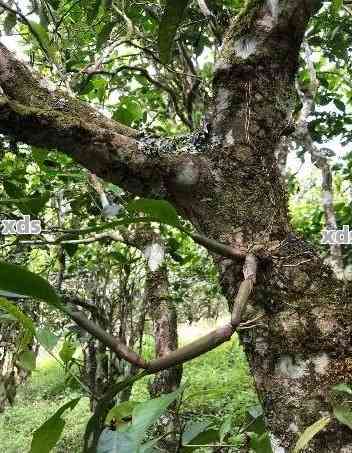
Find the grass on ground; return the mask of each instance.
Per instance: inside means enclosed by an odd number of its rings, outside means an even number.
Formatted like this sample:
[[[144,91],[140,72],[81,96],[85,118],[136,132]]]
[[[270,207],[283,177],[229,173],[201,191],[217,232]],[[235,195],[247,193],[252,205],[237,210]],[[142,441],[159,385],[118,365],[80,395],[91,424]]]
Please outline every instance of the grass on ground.
[[[183,411],[194,421],[206,420],[218,427],[225,415],[231,415],[235,426],[240,427],[244,422],[246,410],[257,403],[256,397],[252,381],[248,373],[248,367],[243,351],[239,348],[237,338],[185,365],[183,381],[186,385],[184,397]],[[64,373],[53,359],[45,358],[41,362],[29,381],[19,390],[14,407],[7,408],[5,412],[0,415],[0,451],[8,453],[27,453],[29,449],[33,432],[64,403],[81,395],[79,391],[65,388],[64,383]],[[80,453],[81,443],[85,425],[90,415],[88,398],[83,397],[74,409],[65,413],[66,424],[63,437],[53,451],[57,453]],[[148,398],[147,385],[149,377],[136,383],[133,392],[133,399],[140,401]]]

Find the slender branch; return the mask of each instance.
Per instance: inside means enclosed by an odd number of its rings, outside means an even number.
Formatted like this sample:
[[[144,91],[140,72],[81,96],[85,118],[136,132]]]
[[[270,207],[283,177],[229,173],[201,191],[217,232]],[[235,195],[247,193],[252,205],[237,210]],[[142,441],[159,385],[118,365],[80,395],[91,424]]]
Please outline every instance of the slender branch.
[[[181,108],[179,107],[177,93],[168,85],[159,81],[151,76],[145,68],[138,66],[127,65],[123,65],[118,68],[112,71],[108,71],[100,69],[92,70],[87,70],[88,77],[99,74],[107,75],[113,77],[120,72],[125,71],[139,72],[145,78],[156,87],[168,93],[172,101],[176,114],[185,125],[192,129],[192,125],[188,119],[183,113]]]
[[[68,307],[64,307],[66,312],[77,324],[103,343],[113,351],[119,357],[140,368],[147,369],[147,362],[139,356],[116,337],[113,337],[109,334],[103,329],[85,316],[83,312],[72,309]]]
[[[206,335],[185,346],[173,351],[166,355],[147,362],[117,338],[113,337],[100,327],[90,320],[81,312],[66,306],[65,311],[76,323],[107,346],[121,358],[138,367],[146,370],[150,375],[177,365],[184,363],[213,349],[230,339],[240,324],[242,315],[245,309],[256,279],[257,261],[254,255],[247,255],[243,270],[244,276],[244,280],[241,284],[235,300],[231,321]]]

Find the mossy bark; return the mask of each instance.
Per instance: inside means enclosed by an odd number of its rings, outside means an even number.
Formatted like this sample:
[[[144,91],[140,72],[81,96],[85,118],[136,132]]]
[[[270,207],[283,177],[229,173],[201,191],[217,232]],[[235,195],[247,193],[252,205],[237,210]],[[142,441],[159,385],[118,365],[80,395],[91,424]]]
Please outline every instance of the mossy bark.
[[[310,246],[294,235],[289,222],[285,192],[275,156],[275,149],[280,139],[290,127],[289,116],[296,97],[294,84],[300,46],[309,16],[298,10],[298,3],[307,8],[306,2],[278,2],[276,12],[274,2],[267,2],[257,9],[251,31],[244,27],[242,36],[236,23],[225,40],[222,59],[218,62],[214,80],[215,99],[212,126],[211,145],[208,152],[210,180],[213,184],[210,197],[202,193],[193,204],[193,213],[204,234],[227,243],[251,247],[265,251],[260,258],[257,284],[247,316],[251,318],[262,314],[258,327],[241,335],[275,447],[275,451],[291,452],[301,431],[331,410],[331,386],[341,382],[351,382],[352,363],[351,324],[352,316],[351,287],[339,282]],[[307,452],[352,452],[352,432],[342,425],[334,422],[308,445]],[[231,305],[242,277],[240,265],[225,259],[218,260],[222,286]],[[309,7],[313,12],[313,1]]]

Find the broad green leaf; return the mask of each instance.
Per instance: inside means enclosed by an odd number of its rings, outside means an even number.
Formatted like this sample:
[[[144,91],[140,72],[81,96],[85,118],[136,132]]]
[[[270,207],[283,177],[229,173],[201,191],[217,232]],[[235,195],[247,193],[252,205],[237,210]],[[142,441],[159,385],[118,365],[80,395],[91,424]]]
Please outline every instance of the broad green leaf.
[[[68,339],[65,339],[65,340],[60,351],[59,352],[59,356],[65,364],[72,360],[74,354],[76,350],[76,343]]]
[[[254,432],[247,433],[250,437],[250,446],[253,451],[257,453],[273,453],[269,436],[267,432],[261,433],[263,434],[258,434]]]
[[[114,111],[113,115],[113,119],[128,126],[132,126],[132,123],[136,122],[142,119],[143,115],[143,111],[139,100],[134,96],[122,96],[119,100],[119,104]]]
[[[337,420],[341,423],[347,426],[352,430],[352,412],[350,408],[346,406],[340,405],[333,407],[333,412]]]
[[[31,214],[35,216],[38,215],[48,201],[50,197],[50,193],[48,192],[44,194],[36,197],[29,198],[31,197],[25,198],[12,198],[4,199],[0,200],[0,204],[8,204],[17,206],[23,214]]]
[[[352,390],[351,386],[346,384],[341,383],[332,387],[332,390],[336,392],[346,393],[348,394],[352,394]]]
[[[127,257],[119,251],[116,250],[112,252],[111,251],[110,256],[115,260],[122,264],[127,264],[129,261]]]
[[[50,351],[52,351],[56,345],[59,339],[59,337],[50,332],[47,328],[41,328],[36,330],[36,337],[39,343],[43,346],[45,350]]]
[[[65,424],[65,420],[61,418],[62,414],[68,409],[72,409],[76,406],[80,399],[81,398],[76,398],[63,405],[58,411],[34,432],[30,452],[28,453],[49,453],[54,447],[60,438],[64,428]]]
[[[331,419],[330,417],[323,417],[307,428],[305,430],[301,435],[299,438],[293,451],[293,453],[297,453],[304,449],[312,438],[321,431],[330,423]]]
[[[8,197],[14,198],[18,197],[25,198],[23,190],[21,186],[11,181],[7,180],[6,179],[3,183],[3,185],[7,194],[10,196]],[[7,201],[2,199],[0,202]]]
[[[53,61],[56,61],[56,53],[55,49],[50,42],[50,39],[48,34],[45,28],[39,23],[32,21],[28,21],[30,28],[31,32],[32,32],[42,48],[48,56],[50,56]]]
[[[74,256],[78,249],[78,244],[71,243],[67,243],[62,245],[67,254],[72,258]]]
[[[17,20],[17,18],[16,14],[12,12],[8,12],[8,14],[7,14],[3,24],[4,30],[7,35],[10,34],[10,33],[16,24]]]
[[[9,321],[14,322],[12,321],[17,321],[17,318],[9,314],[0,314],[0,319],[2,320]]]
[[[45,160],[47,159],[48,151],[47,149],[34,146],[31,146],[31,150],[32,156],[36,162],[40,165],[42,165]]]
[[[171,50],[175,37],[178,28],[181,23],[186,9],[189,2],[189,0],[167,0],[165,5],[165,9],[159,28],[158,41],[160,57],[160,60],[165,64],[169,63],[171,55]]]
[[[137,439],[141,441],[144,437],[148,428],[155,423],[164,412],[171,403],[176,400],[179,395],[181,390],[179,388],[177,391],[167,394],[155,399],[150,400],[140,404],[134,408],[132,416],[132,423],[129,428],[129,432],[133,432]]]
[[[126,423],[125,418],[128,417],[132,417],[133,410],[138,403],[133,401],[126,401],[110,409],[109,413],[108,413],[105,421],[108,426],[113,418],[117,419],[116,420],[117,425],[121,424]]]
[[[143,199],[138,199],[130,202],[127,206],[128,211],[133,213],[136,212],[141,212],[156,219],[157,221],[171,225],[178,226],[179,222],[176,209],[167,201],[163,200]]]
[[[339,99],[334,99],[334,103],[337,108],[341,111],[344,112],[346,111],[346,107],[344,103],[344,102]]]
[[[42,300],[56,307],[60,307],[60,300],[53,287],[45,280],[41,277],[29,271],[25,268],[17,265],[0,262],[0,289],[12,292]]]
[[[19,365],[23,368],[28,369],[26,370],[33,371],[36,367],[36,356],[34,352],[29,350],[21,353],[18,358]]]
[[[85,0],[82,2],[87,12],[87,18],[89,22],[93,21],[97,16],[99,12],[99,9],[101,4],[101,0]]]
[[[227,415],[229,416],[226,416],[220,428],[219,433],[220,439],[220,443],[222,443],[227,435],[228,434],[230,433],[232,425],[232,419],[231,415]]]
[[[96,453],[96,445],[92,444],[91,440],[94,434],[104,421],[106,413],[110,404],[111,399],[118,393],[127,388],[133,385],[133,383],[139,380],[147,375],[146,370],[140,373],[115,384],[109,389],[109,398],[103,400],[99,402],[95,411],[95,412],[89,420],[87,424],[84,436],[84,444],[85,448],[84,451],[88,453]]]
[[[343,0],[332,0],[331,3],[331,12],[335,15],[337,15],[341,9],[343,5]]]
[[[58,9],[60,2],[60,0],[48,0],[48,2],[55,10]]]
[[[182,453],[186,453],[199,450],[199,447],[194,447],[191,445],[205,445],[218,443],[219,439],[219,433],[217,430],[213,429],[209,429],[200,433],[195,437],[192,440],[189,444],[190,445],[185,445],[181,450]]]
[[[264,419],[264,415],[262,406],[258,405],[249,408],[247,412],[248,412],[248,420],[247,422],[249,426],[249,431],[254,432],[259,435],[266,433],[266,427]]]
[[[154,449],[153,447],[157,445],[160,440],[163,436],[158,437],[160,438],[153,439],[147,442],[139,447],[138,453],[159,453],[160,451],[160,449]]]
[[[133,433],[114,431],[105,428],[100,436],[97,448],[96,453],[138,453],[139,444]]]
[[[35,326],[31,318],[30,318],[17,307],[17,306],[3,298],[0,298],[0,309],[4,310],[21,323],[21,325],[33,335],[35,335]]]
[[[209,426],[210,422],[194,422],[196,423],[192,423],[188,426],[186,428],[182,436],[182,445],[186,445],[192,442],[199,434],[204,432]]]

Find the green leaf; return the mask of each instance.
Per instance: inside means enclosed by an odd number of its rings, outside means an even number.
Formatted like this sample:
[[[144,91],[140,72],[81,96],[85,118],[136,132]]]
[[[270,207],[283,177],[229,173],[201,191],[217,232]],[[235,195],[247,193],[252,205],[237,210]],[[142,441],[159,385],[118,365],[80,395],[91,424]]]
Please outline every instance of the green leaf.
[[[352,430],[352,413],[351,409],[346,406],[340,405],[333,407],[333,412],[337,420],[341,423],[347,426]]]
[[[98,15],[100,6],[101,4],[101,0],[84,0],[85,6],[86,4],[85,8],[87,11],[87,18],[89,22],[93,21]]]
[[[143,111],[139,99],[134,96],[122,96],[119,100],[119,104],[113,113],[113,119],[117,121],[126,125],[131,126],[135,122],[141,120],[143,116]]]
[[[263,409],[261,405],[257,405],[249,408],[247,412],[248,412],[248,418],[247,422],[250,427],[250,431],[255,433],[259,435],[266,433],[266,425],[265,425]]]
[[[45,350],[50,351],[52,351],[56,345],[59,339],[59,337],[50,332],[47,328],[41,328],[36,330],[36,337],[39,343],[43,346]]]
[[[97,37],[97,40],[96,47],[98,51],[103,47],[104,43],[105,43],[109,40],[110,36],[111,33],[116,23],[117,22],[107,22],[102,28]]]
[[[18,362],[21,367],[26,369],[30,371],[33,371],[36,367],[36,356],[34,352],[29,350],[21,353],[18,358]]]
[[[72,258],[74,256],[78,249],[78,244],[71,243],[62,244],[62,245],[67,254]]]
[[[336,392],[346,393],[348,394],[352,394],[352,390],[351,386],[346,384],[341,383],[332,387],[332,390]]]
[[[34,336],[35,334],[35,326],[31,318],[30,318],[17,307],[17,306],[3,298],[0,298],[0,308],[4,310],[21,323],[22,326],[27,330]]]
[[[159,418],[165,411],[170,404],[179,396],[181,389],[179,389],[176,391],[162,396],[162,397],[150,400],[140,404],[134,408],[132,416],[132,423],[129,428],[129,432],[133,432],[137,440],[138,438],[141,442],[144,437],[148,428],[156,422]]]
[[[103,431],[99,439],[97,448],[96,453],[138,453],[139,444],[132,433],[116,431],[113,431],[106,428]]]
[[[227,435],[230,433],[232,425],[232,417],[233,416],[229,415],[225,417],[224,421],[221,426],[219,432],[220,439],[220,443],[222,443]]]
[[[160,57],[160,60],[165,64],[169,63],[171,55],[171,51],[172,45],[174,41],[177,30],[182,21],[185,11],[190,0],[167,0],[164,13],[159,27],[158,41]]]
[[[0,319],[2,320],[14,322],[15,321],[16,323],[17,319],[17,318],[9,314],[0,314]]]
[[[199,450],[199,447],[193,447],[192,444],[197,445],[206,445],[214,443],[217,443],[219,440],[219,433],[218,431],[213,429],[209,429],[200,433],[195,437],[194,437],[190,443],[190,445],[185,445],[181,450],[182,453],[187,453],[195,450],[195,451]]]
[[[18,185],[8,180],[3,181],[3,185],[7,194],[11,197],[15,198],[20,196],[24,198],[23,196],[24,194],[22,188]],[[0,200],[1,202],[4,200]]]
[[[130,202],[127,206],[127,210],[132,213],[137,212],[141,212],[156,219],[156,221],[170,225],[174,226],[178,226],[179,222],[177,212],[175,208],[168,202],[164,200],[142,199],[138,199]]]
[[[125,265],[129,263],[129,259],[122,253],[116,250],[109,254],[112,258],[120,263]]]
[[[34,160],[40,165],[42,165],[47,158],[48,152],[48,150],[47,149],[34,146],[31,146],[31,153]]]
[[[62,414],[68,409],[73,409],[77,404],[80,398],[76,398],[63,405],[58,411],[34,432],[30,452],[28,453],[49,453],[54,447],[60,438],[64,428],[65,424],[65,420],[61,418]]]
[[[144,371],[136,375],[129,377],[124,380],[113,385],[109,390],[109,398],[101,400],[98,404],[96,408],[95,412],[89,420],[87,424],[84,436],[84,451],[88,453],[96,453],[96,443],[92,442],[92,438],[98,429],[100,432],[100,427],[103,422],[104,424],[105,415],[108,410],[110,403],[111,399],[118,393],[127,388],[133,385],[133,383],[145,377],[148,373]]]
[[[8,36],[16,24],[17,20],[17,17],[15,13],[11,12],[9,12],[6,17],[3,24],[4,30]]]
[[[339,99],[334,99],[334,101],[333,101],[335,105],[340,111],[344,112],[346,111],[346,107],[344,103],[344,102]]]
[[[108,426],[114,417],[118,426],[121,424],[126,423],[126,418],[131,417],[134,409],[139,403],[132,401],[126,401],[112,408],[107,415],[105,422]]]
[[[56,10],[58,9],[60,2],[60,0],[48,0],[48,3]]]
[[[68,363],[72,359],[74,354],[76,350],[76,343],[68,339],[65,339],[65,340],[60,351],[59,352],[59,356],[64,363]]]
[[[160,450],[158,448],[157,450],[153,448],[156,444],[157,445],[160,440],[163,436],[160,436],[160,437],[153,439],[140,446],[138,453],[159,453]]]
[[[182,436],[182,445],[186,445],[192,442],[199,434],[204,432],[209,426],[210,422],[197,422],[190,424],[190,426],[187,426]]]
[[[331,10],[332,14],[337,15],[341,9],[343,5],[343,0],[332,0],[331,3]]]
[[[312,438],[322,430],[330,423],[331,419],[330,417],[323,417],[307,428],[305,430],[301,435],[299,438],[293,451],[293,453],[297,453],[301,451],[309,442]]]
[[[32,21],[28,21],[28,22],[30,26],[30,31],[32,32],[42,48],[48,56],[50,56],[53,61],[56,61],[56,52],[55,48],[51,45],[49,36],[46,29],[39,23]]]
[[[0,289],[3,290],[17,293],[21,295],[27,296],[42,300],[59,309],[61,305],[60,300],[53,287],[45,280],[41,277],[29,271],[25,268],[21,266],[0,262]]]
[[[253,432],[247,433],[250,437],[250,446],[253,451],[257,453],[273,453],[269,436],[267,432],[261,433],[263,434],[258,434]]]
[[[47,203],[51,196],[49,192],[44,194],[36,197],[28,198],[12,198],[4,199],[0,200],[0,204],[8,204],[17,206],[23,214],[31,214],[37,216],[44,207],[46,203]]]

